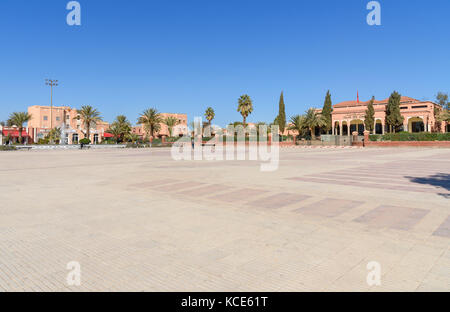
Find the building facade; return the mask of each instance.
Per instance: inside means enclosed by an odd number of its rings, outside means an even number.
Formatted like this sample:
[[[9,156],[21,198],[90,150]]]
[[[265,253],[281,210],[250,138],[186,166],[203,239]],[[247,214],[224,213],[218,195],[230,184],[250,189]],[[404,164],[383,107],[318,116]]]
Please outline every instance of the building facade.
[[[187,114],[179,114],[165,113],[161,113],[160,116],[163,120],[169,117],[175,117],[178,121],[178,125],[174,126],[172,132],[172,136],[177,137],[184,135],[188,133],[188,127]],[[158,138],[167,137],[169,136],[169,130],[166,124],[163,121],[160,125],[160,130],[154,133],[154,136]],[[146,137],[148,136],[145,130],[144,124],[133,127],[132,132],[142,137]]]
[[[30,106],[28,109],[28,113],[32,115],[32,119],[28,123],[28,129],[31,131],[30,136],[33,142],[36,143],[47,135],[51,129],[56,127],[61,129],[61,144],[78,144],[79,140],[85,138],[85,126],[78,113],[77,110],[69,107],[53,107],[51,110],[50,106]],[[98,122],[94,128],[90,129],[90,139],[92,144],[101,143],[105,136],[105,132],[109,129],[109,123],[105,122]]]
[[[19,142],[19,130],[16,126],[10,127],[5,127],[0,125],[0,145],[3,145],[11,143],[15,143]],[[22,129],[22,139],[25,144],[32,143],[30,132],[31,128],[30,130],[27,126]]]
[[[420,101],[409,97],[401,96],[400,109],[401,114],[404,118],[404,122],[401,130],[411,132],[445,132],[447,128],[446,122],[436,122],[435,112],[442,110],[441,106],[431,101]],[[350,135],[355,131],[362,135],[366,129],[364,124],[365,114],[370,101],[365,102],[353,101],[345,101],[337,104],[333,106],[332,119],[332,135]],[[374,101],[375,119],[374,124],[374,134],[383,134],[387,132],[388,128],[386,124],[386,106],[389,99],[378,101]]]

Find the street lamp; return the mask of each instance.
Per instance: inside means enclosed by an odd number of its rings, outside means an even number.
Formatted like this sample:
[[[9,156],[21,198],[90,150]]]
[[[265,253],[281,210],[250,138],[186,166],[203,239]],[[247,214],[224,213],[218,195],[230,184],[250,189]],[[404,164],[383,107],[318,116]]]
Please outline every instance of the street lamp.
[[[58,80],[46,79],[46,80],[45,84],[51,87],[51,101],[50,118],[50,130],[54,129],[53,128],[53,120],[52,116],[53,106],[52,100],[53,94],[53,87],[59,86],[58,85]]]

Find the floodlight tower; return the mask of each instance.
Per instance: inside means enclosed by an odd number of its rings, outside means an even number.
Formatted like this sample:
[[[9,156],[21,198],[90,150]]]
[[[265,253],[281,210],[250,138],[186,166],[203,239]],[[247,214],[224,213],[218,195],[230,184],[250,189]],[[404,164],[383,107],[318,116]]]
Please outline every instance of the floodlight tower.
[[[52,98],[53,96],[53,87],[59,86],[58,85],[58,80],[46,79],[46,85],[50,86],[51,90],[51,100],[50,117],[50,130],[54,129],[53,128],[53,108]]]

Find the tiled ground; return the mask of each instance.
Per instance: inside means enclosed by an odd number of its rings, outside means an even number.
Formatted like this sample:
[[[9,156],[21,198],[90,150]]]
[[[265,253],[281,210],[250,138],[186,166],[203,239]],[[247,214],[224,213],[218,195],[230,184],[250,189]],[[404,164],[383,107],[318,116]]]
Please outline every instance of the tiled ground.
[[[279,170],[271,173],[260,172],[259,162],[241,161],[205,162],[172,162],[168,149],[147,150],[32,151],[0,154],[0,291],[107,291],[111,290],[150,291],[387,291],[450,290],[450,149],[282,149]],[[66,285],[67,263],[77,261],[81,266],[81,286]],[[368,272],[367,264],[373,260],[381,264],[381,286],[369,286],[366,281]]]

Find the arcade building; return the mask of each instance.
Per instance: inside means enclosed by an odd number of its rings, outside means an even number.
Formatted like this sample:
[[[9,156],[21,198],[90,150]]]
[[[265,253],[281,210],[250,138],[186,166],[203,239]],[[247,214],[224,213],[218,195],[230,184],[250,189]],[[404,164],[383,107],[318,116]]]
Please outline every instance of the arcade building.
[[[415,132],[444,132],[449,131],[450,125],[444,122],[437,122],[435,118],[435,111],[443,110],[441,106],[431,101],[421,101],[405,96],[401,96],[400,107],[401,114],[404,118],[404,123],[400,131]],[[364,121],[367,108],[370,101],[362,102],[356,101],[346,101],[334,105],[332,115],[332,135],[345,135],[349,136],[356,131],[359,135],[363,135],[365,128]],[[389,99],[379,101],[375,100],[373,105],[375,111],[374,134],[383,134],[388,131],[388,127],[385,122],[386,118],[386,106]]]

